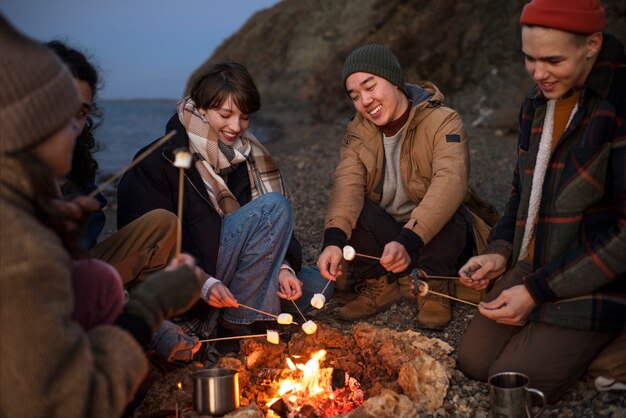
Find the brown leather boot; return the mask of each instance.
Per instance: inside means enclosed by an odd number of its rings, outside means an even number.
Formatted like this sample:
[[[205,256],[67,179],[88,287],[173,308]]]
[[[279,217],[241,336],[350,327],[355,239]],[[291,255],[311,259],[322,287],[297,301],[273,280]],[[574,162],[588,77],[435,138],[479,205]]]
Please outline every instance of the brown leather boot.
[[[397,281],[388,284],[387,276],[383,276],[373,279],[367,279],[363,289],[355,299],[338,309],[338,313],[341,318],[345,320],[350,320],[365,319],[385,310],[393,304],[397,302],[401,299]]]
[[[341,274],[337,277],[334,285],[334,289],[332,299],[341,304],[345,304],[356,298],[359,295],[355,294],[353,281],[350,275],[349,268],[349,264],[346,260],[342,260],[340,264]]]
[[[452,316],[451,311],[450,300],[440,296],[429,293],[423,297],[417,296],[418,309],[417,320],[419,326],[424,328],[442,330],[450,323]],[[442,280],[428,280],[429,289],[443,294],[449,295],[448,285],[448,281]]]

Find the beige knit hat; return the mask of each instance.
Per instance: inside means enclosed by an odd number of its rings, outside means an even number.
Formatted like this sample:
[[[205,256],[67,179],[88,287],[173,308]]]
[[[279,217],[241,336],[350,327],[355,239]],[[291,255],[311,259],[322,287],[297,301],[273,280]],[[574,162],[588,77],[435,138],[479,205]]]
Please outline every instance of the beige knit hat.
[[[15,30],[2,14],[0,15],[0,153],[6,153],[30,147],[44,140],[64,126],[79,109],[81,102],[71,74],[54,53],[42,44],[26,37]]]

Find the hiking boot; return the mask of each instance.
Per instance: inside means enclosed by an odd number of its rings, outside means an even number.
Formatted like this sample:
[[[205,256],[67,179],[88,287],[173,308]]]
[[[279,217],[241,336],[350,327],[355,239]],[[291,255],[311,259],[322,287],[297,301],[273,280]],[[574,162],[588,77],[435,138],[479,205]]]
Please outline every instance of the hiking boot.
[[[417,296],[418,312],[416,319],[419,326],[423,328],[442,330],[450,323],[452,316],[451,311],[450,300],[446,298],[429,293],[423,297]],[[443,294],[449,295],[448,282],[444,280],[428,280],[429,289]]]
[[[349,269],[349,264],[346,260],[342,260],[340,264],[342,273],[337,277],[335,282],[334,287],[332,298],[335,301],[340,304],[345,304],[355,299],[358,295],[355,293],[354,288],[353,278],[351,276]]]
[[[415,292],[414,294],[411,289],[410,283],[412,279],[410,275],[409,275],[398,278],[398,282],[399,290],[402,298],[408,300],[414,300],[415,296]]]
[[[338,309],[338,313],[341,318],[345,320],[350,320],[365,319],[385,310],[393,304],[399,301],[401,297],[397,281],[393,281],[392,283],[388,283],[387,276],[383,276],[373,279],[367,279],[360,293],[355,299]]]

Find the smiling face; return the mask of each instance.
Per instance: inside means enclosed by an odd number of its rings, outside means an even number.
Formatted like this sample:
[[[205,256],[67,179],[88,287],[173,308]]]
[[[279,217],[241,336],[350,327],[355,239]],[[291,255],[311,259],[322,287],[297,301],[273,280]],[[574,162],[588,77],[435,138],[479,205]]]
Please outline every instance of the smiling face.
[[[385,79],[369,73],[361,72],[356,72],[347,77],[346,82],[346,89],[357,111],[378,126],[384,126],[393,121],[401,117],[408,104],[408,100],[403,92],[396,86]]]
[[[537,84],[547,99],[558,99],[572,89],[580,89],[583,85],[592,68],[602,43],[602,36],[600,32],[587,36],[581,36],[554,29],[535,26],[529,27],[525,25],[522,29],[522,49],[525,59],[526,70],[530,76]]]
[[[213,108],[203,109],[204,115],[211,126],[217,133],[220,141],[227,145],[232,146],[241,133],[248,129],[250,122],[250,115],[242,112],[235,103],[230,94],[218,108]]]

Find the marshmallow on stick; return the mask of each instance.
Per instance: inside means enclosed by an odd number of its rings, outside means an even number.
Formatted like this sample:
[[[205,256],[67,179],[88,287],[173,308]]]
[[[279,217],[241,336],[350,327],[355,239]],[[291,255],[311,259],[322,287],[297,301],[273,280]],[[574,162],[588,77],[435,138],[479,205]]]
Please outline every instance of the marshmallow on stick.
[[[174,151],[175,159],[173,165],[176,167],[184,169],[189,169],[193,160],[192,155],[187,148],[179,148]]]
[[[267,330],[267,341],[273,344],[279,344],[280,340],[278,332],[274,330]]]
[[[288,325],[292,323],[293,321],[293,317],[291,314],[287,313],[280,313],[277,318],[277,322],[280,324]]]
[[[317,328],[317,325],[311,320],[307,320],[302,326],[303,331],[308,334],[312,334],[316,332]]]
[[[321,309],[324,305],[326,300],[325,296],[321,293],[315,293],[310,302],[312,306],[316,308],[317,309]]]
[[[347,261],[351,261],[357,256],[370,259],[376,260],[380,260],[380,257],[377,257],[369,255],[358,253],[356,251],[352,246],[347,245],[343,247],[343,258]]]
[[[182,226],[184,179],[184,170],[191,167],[192,156],[189,152],[187,148],[179,148],[174,151],[175,159],[173,165],[179,168],[178,199],[178,215],[176,249],[176,256],[181,255],[182,245]]]
[[[351,246],[349,246],[347,245],[343,247],[343,258],[348,261],[351,261],[355,258],[356,254],[356,253],[355,249]]]

